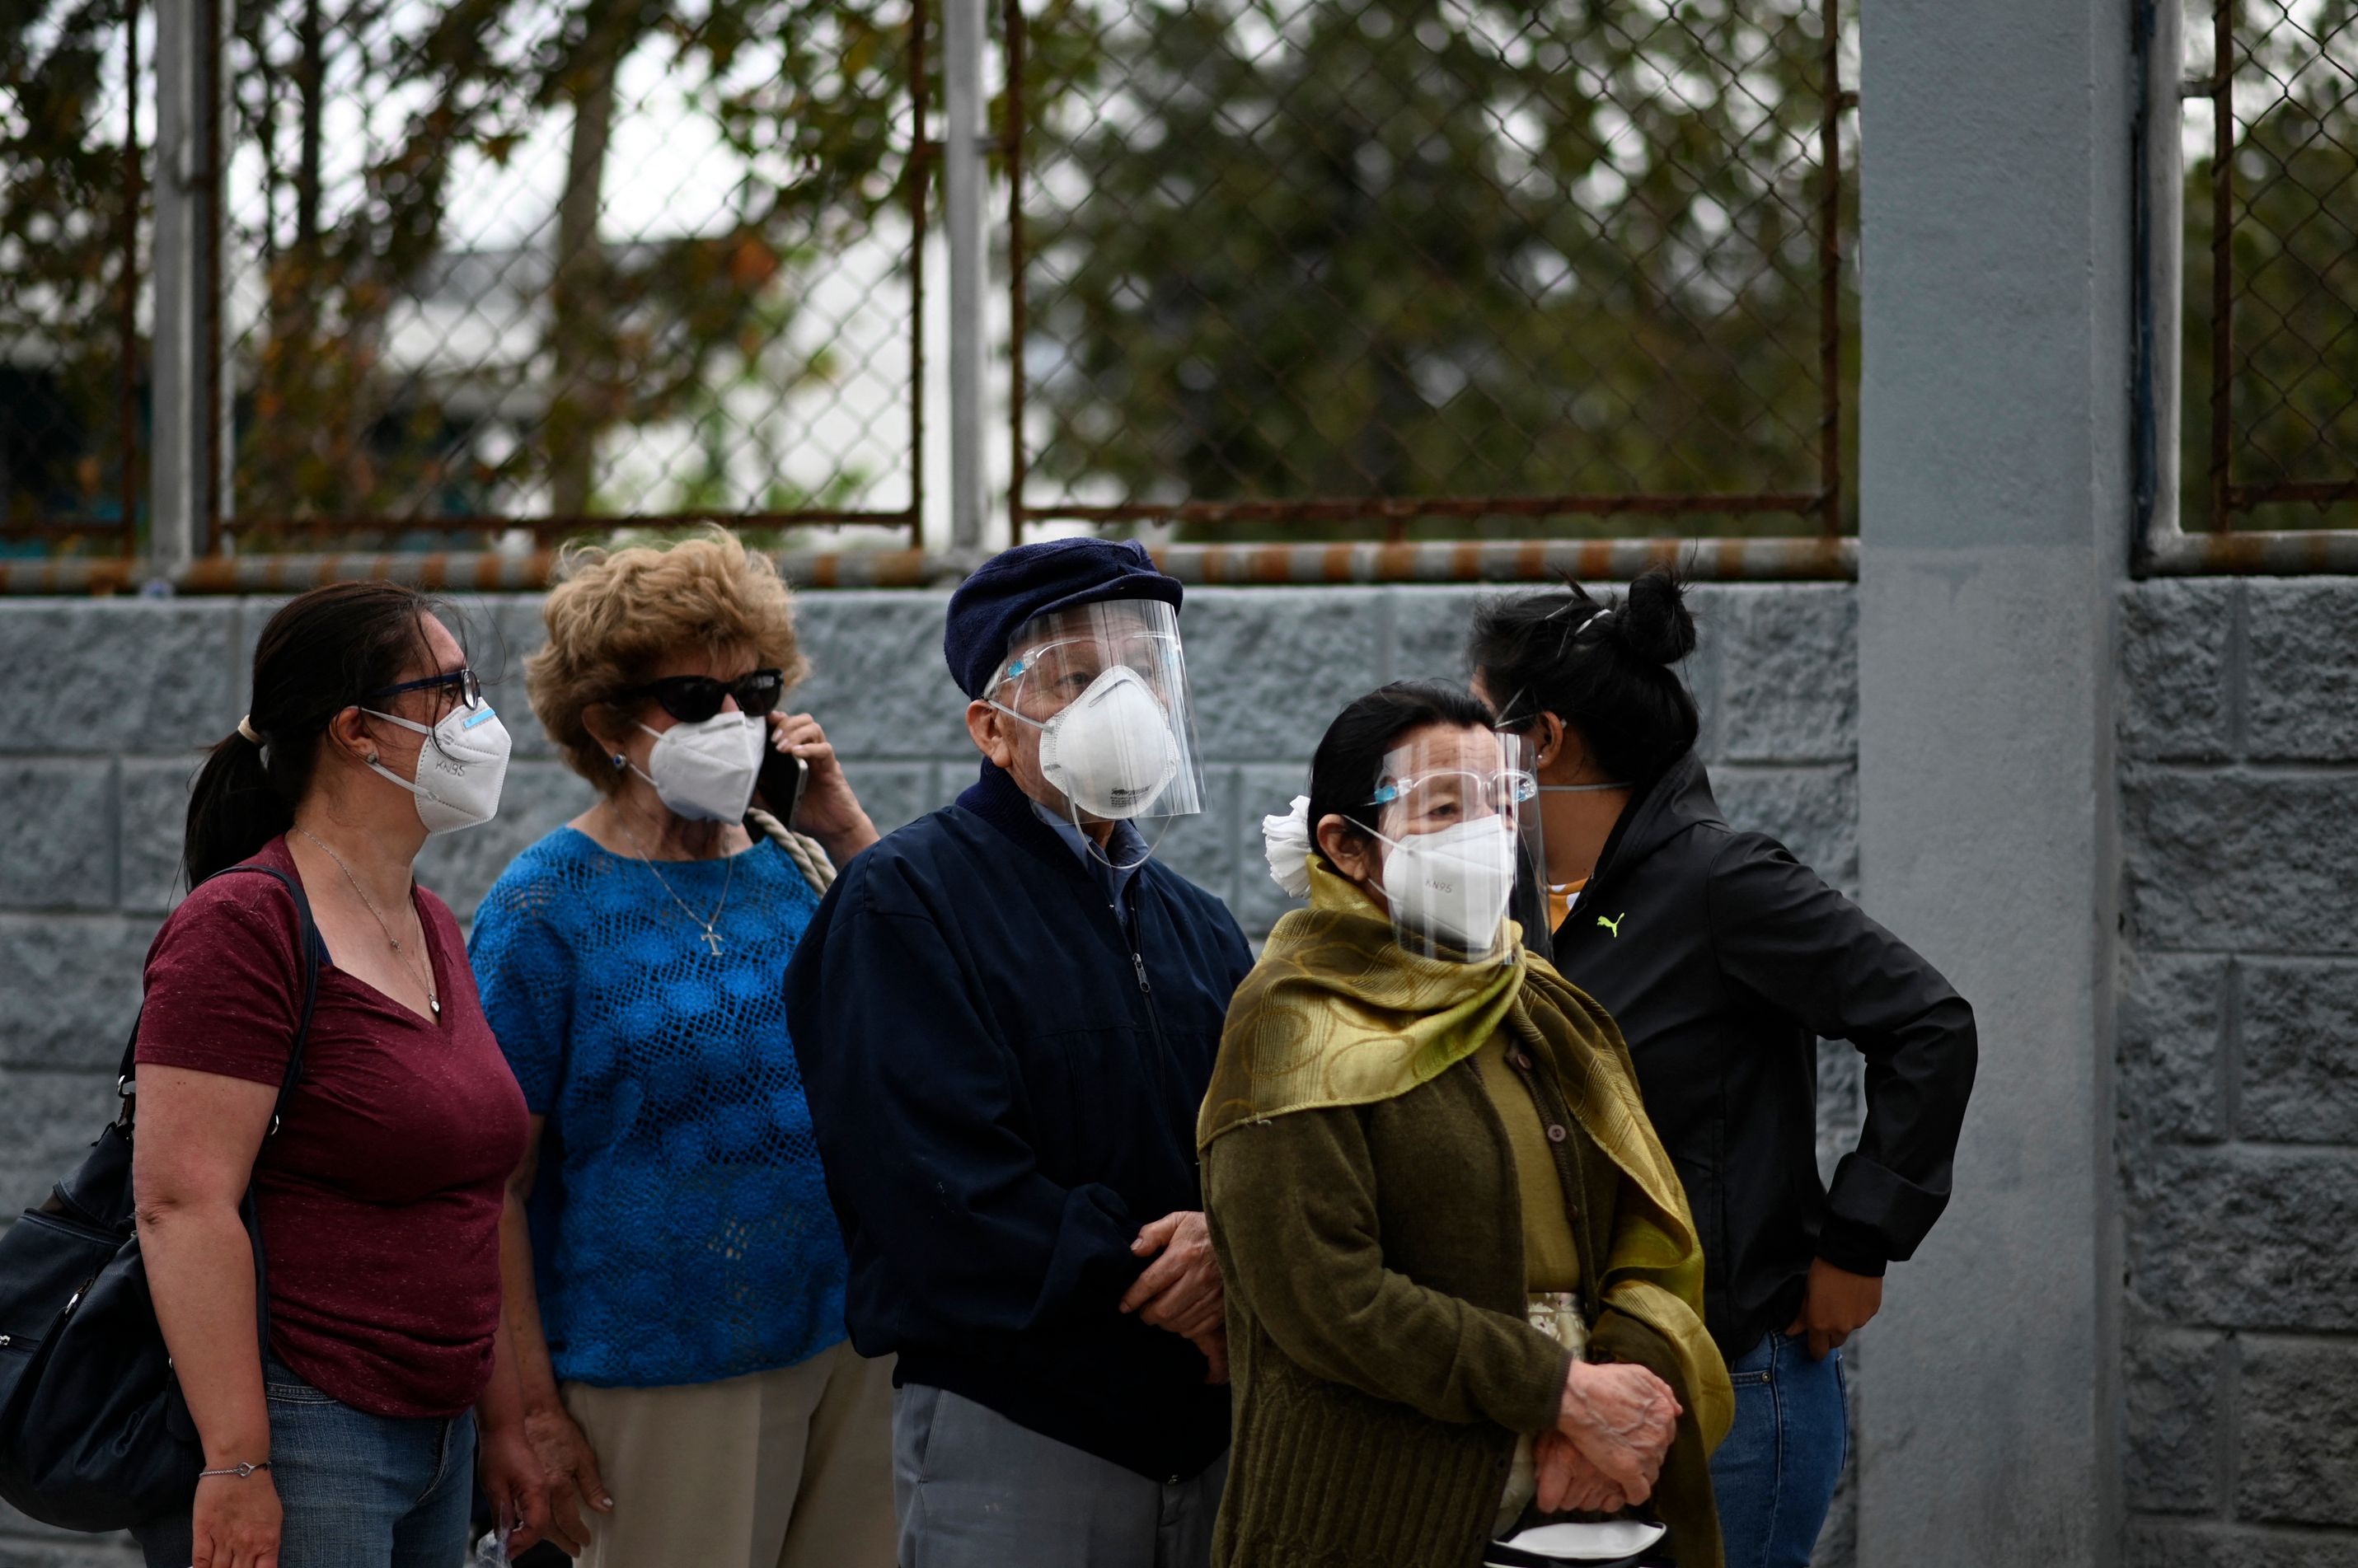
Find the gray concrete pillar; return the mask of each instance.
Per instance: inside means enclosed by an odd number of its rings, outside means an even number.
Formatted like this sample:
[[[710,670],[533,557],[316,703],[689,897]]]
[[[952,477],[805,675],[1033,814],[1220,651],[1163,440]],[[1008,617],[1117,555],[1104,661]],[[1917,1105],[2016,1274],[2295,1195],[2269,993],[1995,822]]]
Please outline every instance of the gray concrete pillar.
[[[1939,963],[1977,1008],[1985,1054],[1949,1212],[1914,1261],[1893,1268],[1884,1317],[1865,1336],[1859,1560],[1865,1568],[1985,1568],[2001,1563],[2101,1564],[2116,1558],[2115,1402],[2118,1277],[2111,1144],[2111,979],[2115,917],[2111,614],[2127,557],[2130,524],[2131,133],[2136,102],[2128,0],[1863,0],[1860,849],[1866,906]]]

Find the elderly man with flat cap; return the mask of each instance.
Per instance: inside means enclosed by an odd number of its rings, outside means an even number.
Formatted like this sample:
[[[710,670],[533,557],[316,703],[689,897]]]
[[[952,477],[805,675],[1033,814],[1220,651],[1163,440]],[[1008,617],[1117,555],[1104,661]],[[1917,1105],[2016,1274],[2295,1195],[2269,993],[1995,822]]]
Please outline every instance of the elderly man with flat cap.
[[[1251,964],[1246,940],[1223,903],[1152,858],[1163,827],[1203,806],[1177,619],[1183,589],[1134,544],[1075,538],[1017,547],[990,560],[952,596],[945,647],[982,762],[979,779],[953,804],[882,839],[846,868],[810,927],[785,979],[789,1017],[830,1190],[851,1260],[846,1318],[861,1354],[899,1357],[892,1438],[902,1568],[1205,1568],[1225,1469],[1229,1424],[1222,1288],[1202,1217],[1193,1130],[1232,991]]]

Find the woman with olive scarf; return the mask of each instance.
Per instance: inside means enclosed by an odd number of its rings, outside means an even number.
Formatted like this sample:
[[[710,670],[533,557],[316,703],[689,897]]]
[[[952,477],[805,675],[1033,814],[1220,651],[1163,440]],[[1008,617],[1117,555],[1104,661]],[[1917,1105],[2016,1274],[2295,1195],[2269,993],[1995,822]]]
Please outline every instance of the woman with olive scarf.
[[[1561,1559],[1565,1510],[1596,1521],[1648,1504],[1660,1526],[1628,1516],[1586,1529],[1587,1560],[1717,1568],[1721,1559],[1706,1456],[1729,1420],[1733,1394],[1700,1316],[1703,1260],[1678,1181],[1644,1117],[1626,1051],[1605,1012],[1521,949],[1520,928],[1502,918],[1515,875],[1515,818],[1533,783],[1485,707],[1460,690],[1409,682],[1371,692],[1337,717],[1316,752],[1309,797],[1269,825],[1272,875],[1311,907],[1282,918],[1235,1000],[1198,1128],[1210,1227],[1227,1285],[1236,1410],[1230,1474],[1214,1551],[1224,1568],[1531,1563]]]

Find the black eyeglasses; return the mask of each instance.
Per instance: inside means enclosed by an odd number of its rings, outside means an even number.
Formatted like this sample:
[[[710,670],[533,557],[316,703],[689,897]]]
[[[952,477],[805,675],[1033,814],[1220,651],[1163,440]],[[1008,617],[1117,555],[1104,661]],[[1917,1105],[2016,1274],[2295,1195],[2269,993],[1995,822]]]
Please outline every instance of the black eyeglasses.
[[[778,707],[784,690],[782,669],[759,669],[728,683],[708,676],[676,676],[664,677],[616,693],[615,700],[651,697],[674,719],[691,724],[709,719],[720,711],[725,699],[733,697],[739,708],[747,715],[764,718]]]
[[[440,701],[471,711],[481,703],[481,683],[478,675],[470,666],[379,688],[361,694],[362,702],[376,702],[413,691],[433,691]]]

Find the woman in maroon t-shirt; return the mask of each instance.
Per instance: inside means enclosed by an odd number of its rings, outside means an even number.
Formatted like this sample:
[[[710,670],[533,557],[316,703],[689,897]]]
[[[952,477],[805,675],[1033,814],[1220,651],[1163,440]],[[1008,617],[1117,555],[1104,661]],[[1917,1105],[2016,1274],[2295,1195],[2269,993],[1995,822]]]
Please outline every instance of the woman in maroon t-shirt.
[[[254,654],[253,711],[209,757],[192,795],[185,859],[192,891],[151,947],[139,1033],[135,1181],[140,1236],[161,1325],[204,1450],[191,1515],[157,1519],[135,1532],[158,1568],[451,1568],[465,1553],[476,1439],[472,1410],[514,1398],[515,1379],[500,1323],[499,1226],[505,1184],[525,1152],[525,1106],[480,1008],[460,935],[447,907],[412,881],[412,860],[430,833],[486,821],[495,807],[509,744],[453,638],[416,592],[385,583],[340,583],[302,595],[271,618]],[[301,1011],[299,916],[286,887],[258,874],[204,879],[238,862],[272,866],[300,880],[326,947],[300,1078],[275,1134],[271,1119]],[[545,1516],[537,1465],[518,1439],[486,1445],[485,1488],[534,1528]],[[256,1197],[268,1279],[269,1344],[257,1348],[254,1260],[238,1206],[250,1184]]]

